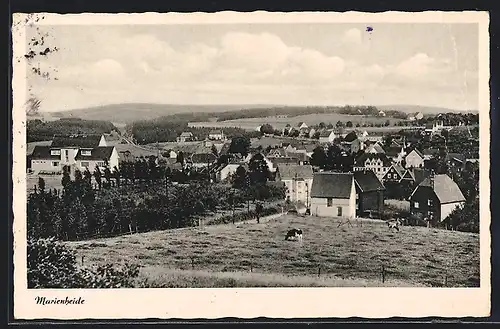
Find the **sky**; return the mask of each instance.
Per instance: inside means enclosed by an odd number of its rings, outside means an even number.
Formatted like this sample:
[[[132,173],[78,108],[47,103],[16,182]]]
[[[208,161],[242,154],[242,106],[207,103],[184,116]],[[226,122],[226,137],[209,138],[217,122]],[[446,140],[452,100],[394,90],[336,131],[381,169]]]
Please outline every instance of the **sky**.
[[[211,104],[338,105],[387,105],[400,104],[444,107],[459,110],[478,109],[478,24],[432,24],[428,23],[356,24],[335,23],[301,24],[252,24],[168,25],[116,25],[96,26],[82,25],[60,26],[40,26],[40,30],[28,28],[28,38],[44,32],[47,45],[59,47],[59,51],[38,59],[33,63],[58,79],[45,80],[28,72],[27,79],[31,92],[42,100],[41,111],[58,111],[117,103]]]

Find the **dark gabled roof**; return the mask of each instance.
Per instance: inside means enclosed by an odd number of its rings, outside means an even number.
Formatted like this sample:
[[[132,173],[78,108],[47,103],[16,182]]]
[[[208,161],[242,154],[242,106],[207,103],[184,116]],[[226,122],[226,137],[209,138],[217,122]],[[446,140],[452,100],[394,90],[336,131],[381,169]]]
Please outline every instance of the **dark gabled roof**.
[[[333,132],[334,134],[333,130],[324,130],[320,132],[320,137],[329,137]]]
[[[399,164],[393,164],[392,166],[398,174],[402,177],[403,177],[405,173],[405,169]]]
[[[311,191],[311,198],[328,198],[349,199],[351,194],[352,185],[354,182],[352,173],[319,172],[321,173],[314,173],[312,186]]]
[[[56,160],[60,160],[62,156],[58,155],[51,155],[51,147],[49,146],[36,145],[33,149],[33,151],[31,155],[31,159],[35,159]]]
[[[290,157],[268,157],[267,159],[272,162],[274,166],[278,165],[279,164],[298,164],[300,160],[296,158]]]
[[[38,146],[50,146],[52,141],[40,141],[38,142],[28,142],[26,145],[26,153],[27,155],[31,155],[32,154],[35,147]]]
[[[78,150],[78,152],[76,156],[75,155],[75,160],[83,160],[81,161],[90,160],[105,160],[103,159],[109,160],[115,147],[113,146],[105,146],[101,147],[96,147],[91,149],[91,154],[89,155],[82,155],[82,150]]]
[[[433,188],[434,191],[441,204],[449,203],[465,201],[465,198],[457,184],[446,174],[439,174],[441,175],[430,176],[420,183],[418,187],[424,186]]]
[[[286,153],[284,149],[280,148],[275,148],[277,149],[271,149],[268,153],[267,155],[269,156],[273,154],[278,154],[280,156],[286,156]]]
[[[404,175],[402,177],[403,180],[408,180],[415,181],[415,178],[412,171],[409,170],[405,170]]]
[[[390,147],[385,147],[384,150],[385,154],[389,156],[396,156],[401,152],[402,148],[401,146],[392,146]]]
[[[344,142],[346,142],[350,143],[354,141],[358,138],[355,132],[353,131],[352,131],[346,135],[344,139]]]
[[[214,154],[210,153],[196,153],[191,156],[191,162],[194,163],[212,163],[216,161],[218,159],[217,158]]]
[[[357,158],[356,157],[355,164],[358,166],[364,166],[366,161],[366,160],[370,159],[371,160],[375,159],[379,159],[383,161],[384,166],[390,166],[391,164],[391,160],[387,158],[387,156],[383,153],[364,153]]]
[[[448,153],[447,157],[447,161],[454,160],[458,161],[465,164],[466,158],[463,154],[459,153]]]
[[[422,154],[425,155],[433,156],[439,153],[439,149],[432,148],[428,148],[423,150]]]
[[[313,171],[312,166],[308,165],[286,164],[280,164],[277,168],[279,175],[281,179],[290,179],[297,178],[308,179],[313,178]]]
[[[308,155],[304,152],[287,152],[286,155],[286,157],[296,159],[299,161],[308,161],[309,159]]]
[[[313,152],[315,148],[316,149],[319,145],[320,144],[306,144],[304,147],[307,153],[308,152]]]
[[[98,147],[100,140],[102,136],[100,135],[75,135],[71,136],[54,136],[51,145],[53,147],[70,147],[89,148]]]
[[[354,179],[357,185],[360,189],[363,192],[378,191],[385,190],[385,188],[373,171],[369,170],[364,171],[358,171],[354,172]]]
[[[373,149],[377,152],[375,153],[385,153],[385,152],[381,145],[377,143],[374,143],[369,145],[369,149]]]

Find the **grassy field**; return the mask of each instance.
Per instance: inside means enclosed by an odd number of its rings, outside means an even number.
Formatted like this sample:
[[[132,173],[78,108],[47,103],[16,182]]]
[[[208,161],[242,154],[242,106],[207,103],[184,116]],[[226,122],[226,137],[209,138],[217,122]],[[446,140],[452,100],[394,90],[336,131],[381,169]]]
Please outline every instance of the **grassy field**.
[[[334,113],[319,113],[317,114],[313,114],[290,117],[286,118],[280,117],[252,118],[239,119],[217,122],[202,122],[190,123],[189,125],[194,127],[198,126],[207,127],[238,127],[244,129],[252,130],[265,123],[270,123],[275,129],[283,129],[287,124],[294,125],[298,124],[300,122],[304,122],[309,125],[314,125],[323,122],[326,124],[331,123],[335,125],[338,120],[344,122],[351,121],[354,125],[357,123],[361,124],[366,123],[379,123],[384,124],[388,119],[392,125],[402,120],[387,117],[371,117],[357,116]]]
[[[115,264],[130,263],[142,265],[141,278],[147,279],[151,287],[293,286],[442,286],[446,280],[448,286],[479,286],[479,236],[474,234],[416,227],[402,227],[400,232],[391,232],[385,223],[380,221],[364,221],[358,224],[338,226],[338,219],[286,215],[276,219],[258,224],[254,222],[211,226],[145,233],[112,238],[67,243],[76,248],[79,259],[85,255],[85,265],[111,263]],[[284,240],[284,235],[291,226],[304,230],[304,239],[302,243]],[[385,269],[385,282],[382,284],[382,265]]]
[[[39,185],[38,184],[39,177],[41,177],[45,180],[46,189],[62,189],[62,175],[40,175],[30,174],[32,175],[27,175],[27,192],[29,193],[33,191],[35,185]]]

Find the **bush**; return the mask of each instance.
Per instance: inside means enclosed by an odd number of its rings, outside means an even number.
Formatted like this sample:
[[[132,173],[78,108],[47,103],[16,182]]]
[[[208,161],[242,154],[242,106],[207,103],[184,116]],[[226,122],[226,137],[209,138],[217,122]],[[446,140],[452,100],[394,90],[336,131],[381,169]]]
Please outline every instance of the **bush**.
[[[109,264],[92,268],[78,267],[76,260],[75,252],[63,244],[58,242],[52,238],[48,239],[28,239],[27,253],[28,257],[28,288],[109,288],[134,287],[135,281],[139,273],[139,266],[126,264],[123,268],[114,268]]]
[[[238,222],[250,220],[258,218],[256,212],[252,210],[249,212],[245,212],[237,213],[233,216],[234,215],[228,215],[222,216],[210,222],[210,225],[228,224],[234,222]],[[269,207],[263,209],[260,214],[260,218],[278,213],[282,211],[276,207]]]

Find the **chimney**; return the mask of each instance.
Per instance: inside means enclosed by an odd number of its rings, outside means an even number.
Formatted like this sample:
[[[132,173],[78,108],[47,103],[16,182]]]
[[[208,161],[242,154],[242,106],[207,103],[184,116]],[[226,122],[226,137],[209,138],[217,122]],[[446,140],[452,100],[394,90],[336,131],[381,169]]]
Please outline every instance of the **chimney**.
[[[430,181],[431,188],[434,189],[434,182],[435,174],[434,170],[431,170],[431,173],[429,177]]]

